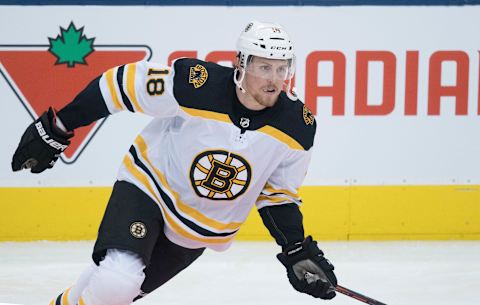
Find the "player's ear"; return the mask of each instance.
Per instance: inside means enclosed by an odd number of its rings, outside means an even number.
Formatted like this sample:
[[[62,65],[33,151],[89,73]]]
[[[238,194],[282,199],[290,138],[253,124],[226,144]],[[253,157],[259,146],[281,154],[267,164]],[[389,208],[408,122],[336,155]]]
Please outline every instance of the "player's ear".
[[[240,53],[237,53],[235,62],[232,63],[233,67],[233,68],[238,69],[239,67]]]

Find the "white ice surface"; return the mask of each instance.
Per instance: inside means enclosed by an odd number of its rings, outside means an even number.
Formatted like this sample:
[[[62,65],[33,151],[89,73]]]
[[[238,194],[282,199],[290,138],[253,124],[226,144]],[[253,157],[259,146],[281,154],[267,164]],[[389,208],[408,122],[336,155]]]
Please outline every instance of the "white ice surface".
[[[336,273],[340,284],[391,305],[480,305],[480,242],[453,241],[449,242],[321,242],[321,247],[336,267]],[[273,243],[261,242],[237,242],[227,252],[219,253],[208,251],[195,263],[156,291],[136,303],[140,305],[268,305],[307,305],[320,304],[343,305],[364,304],[341,294],[331,301],[318,300],[295,292],[286,279],[283,267],[276,261],[275,254],[278,249]],[[11,303],[29,305],[45,305],[62,290],[73,283],[84,267],[90,263],[90,253],[94,242],[33,242],[29,243],[0,243],[0,303]]]

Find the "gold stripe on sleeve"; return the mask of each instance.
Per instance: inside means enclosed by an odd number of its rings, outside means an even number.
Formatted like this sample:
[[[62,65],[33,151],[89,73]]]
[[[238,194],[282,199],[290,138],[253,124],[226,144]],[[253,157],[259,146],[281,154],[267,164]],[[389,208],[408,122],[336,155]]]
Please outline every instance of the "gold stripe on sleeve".
[[[130,64],[126,65],[127,69],[127,91],[130,98],[135,107],[135,111],[138,112],[144,112],[138,101],[136,97],[135,82],[136,70],[136,66],[135,62]]]
[[[113,103],[116,109],[123,110],[123,108],[120,103],[119,100],[115,87],[114,78],[114,72],[115,68],[111,68],[113,69],[109,69],[105,74],[107,84]]]

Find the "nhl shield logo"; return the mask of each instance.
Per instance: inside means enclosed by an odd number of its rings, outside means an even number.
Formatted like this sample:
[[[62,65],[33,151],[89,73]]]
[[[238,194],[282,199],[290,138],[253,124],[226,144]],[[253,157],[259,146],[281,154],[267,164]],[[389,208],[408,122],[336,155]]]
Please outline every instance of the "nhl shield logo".
[[[48,38],[48,44],[42,45],[0,45],[0,73],[33,120],[37,119],[50,105],[58,111],[73,100],[78,93],[103,72],[113,67],[144,59],[148,60],[151,56],[151,51],[149,47],[144,45],[133,46],[111,45],[100,45],[94,44],[95,38],[84,33],[84,27],[77,28],[72,21],[67,28],[60,27],[60,33],[54,38]],[[105,118],[83,127],[76,129],[70,145],[62,154],[60,158],[66,164],[74,163],[93,138],[106,119]]]
[[[204,85],[208,78],[208,73],[205,67],[199,64],[195,65],[197,66],[191,67],[190,68],[189,79],[189,83],[193,85],[195,89],[197,89]]]
[[[239,123],[242,128],[248,128],[250,124],[250,120],[249,118],[241,117],[240,122],[241,123]]]

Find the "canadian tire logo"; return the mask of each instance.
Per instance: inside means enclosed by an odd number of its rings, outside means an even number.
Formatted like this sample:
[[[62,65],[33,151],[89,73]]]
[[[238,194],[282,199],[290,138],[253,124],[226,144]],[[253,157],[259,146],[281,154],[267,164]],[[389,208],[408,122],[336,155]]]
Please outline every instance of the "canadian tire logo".
[[[74,99],[76,95],[94,79],[110,68],[131,62],[150,59],[152,54],[150,47],[146,45],[94,45],[95,37],[88,37],[84,32],[84,27],[77,28],[72,21],[67,28],[60,27],[60,32],[48,38],[49,45],[0,45],[0,72],[23,106],[33,120],[37,118],[52,105],[58,111]],[[87,126],[76,129],[70,145],[60,158],[66,163],[74,163],[98,131],[106,119],[102,119]]]

